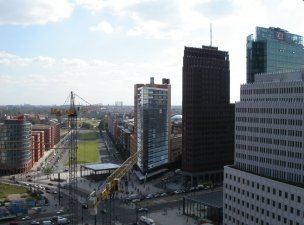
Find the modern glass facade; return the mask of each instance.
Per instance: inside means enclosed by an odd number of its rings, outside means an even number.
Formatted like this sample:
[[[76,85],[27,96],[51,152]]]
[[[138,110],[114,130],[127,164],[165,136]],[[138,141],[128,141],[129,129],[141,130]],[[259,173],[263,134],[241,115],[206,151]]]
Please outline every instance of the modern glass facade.
[[[255,74],[278,71],[282,70],[295,69],[303,67],[304,63],[304,55],[303,40],[302,36],[292,34],[285,30],[279,28],[275,28],[271,27],[270,28],[256,27],[256,36],[255,40],[252,34],[247,37],[247,83],[252,83],[256,80],[254,78]]]
[[[168,163],[169,138],[170,132],[170,85],[164,84],[166,85],[158,85],[158,87],[152,85],[142,86],[137,89],[137,105],[136,109],[137,119],[137,150],[139,151],[138,160],[138,165],[142,172],[147,172],[152,169]]]
[[[27,122],[23,120],[7,120],[2,124],[0,124],[0,174],[12,174],[16,173],[27,172],[31,168],[32,164],[32,150],[31,123]]]

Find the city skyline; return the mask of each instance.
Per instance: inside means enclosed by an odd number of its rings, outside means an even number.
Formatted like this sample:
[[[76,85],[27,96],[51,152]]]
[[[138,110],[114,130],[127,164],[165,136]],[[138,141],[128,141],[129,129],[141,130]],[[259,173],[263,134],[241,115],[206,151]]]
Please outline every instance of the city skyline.
[[[91,103],[113,104],[117,101],[123,101],[124,105],[133,105],[133,86],[137,83],[144,83],[153,75],[157,84],[163,76],[170,79],[172,87],[172,105],[182,105],[182,59],[184,46],[199,47],[210,44],[210,23],[213,28],[212,45],[229,52],[230,60],[230,102],[239,101],[239,88],[241,84],[246,82],[246,50],[245,45],[247,36],[254,33],[256,26],[269,27],[278,27],[300,35],[304,34],[304,23],[302,19],[303,1],[294,1],[292,5],[288,0],[274,1],[226,1],[222,0],[212,1],[168,1],[164,2],[147,0],[143,1],[133,0],[127,1],[69,0],[30,0],[21,1],[16,0],[8,1],[0,0],[0,85],[0,105],[27,104],[40,105],[63,104],[71,89]]]

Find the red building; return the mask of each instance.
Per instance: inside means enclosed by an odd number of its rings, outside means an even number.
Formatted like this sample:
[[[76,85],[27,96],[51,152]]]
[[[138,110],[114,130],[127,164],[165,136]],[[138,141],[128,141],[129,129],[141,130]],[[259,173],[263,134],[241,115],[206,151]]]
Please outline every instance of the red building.
[[[32,127],[32,131],[44,131],[44,140],[45,150],[47,150],[51,149],[54,145],[54,141],[51,140],[54,140],[54,135],[52,131],[52,129],[50,125],[33,125]]]
[[[33,131],[32,134],[32,144],[33,142],[32,158],[33,162],[38,162],[38,161],[41,157],[41,148],[40,150],[41,144],[41,136],[40,132],[37,132]]]

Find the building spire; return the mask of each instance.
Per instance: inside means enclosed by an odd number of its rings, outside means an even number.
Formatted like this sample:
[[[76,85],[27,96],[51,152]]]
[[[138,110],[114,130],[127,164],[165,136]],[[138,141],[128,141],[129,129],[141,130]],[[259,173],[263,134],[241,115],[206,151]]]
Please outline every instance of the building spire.
[[[210,23],[210,48],[212,45],[212,23]]]

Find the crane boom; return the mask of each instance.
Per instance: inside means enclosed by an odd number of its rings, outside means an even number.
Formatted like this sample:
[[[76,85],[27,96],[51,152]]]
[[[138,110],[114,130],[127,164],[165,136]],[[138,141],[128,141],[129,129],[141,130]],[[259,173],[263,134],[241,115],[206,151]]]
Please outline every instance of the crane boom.
[[[98,206],[101,202],[102,201],[106,199],[114,192],[119,190],[119,183],[121,179],[133,166],[137,161],[137,152],[131,156],[118,168],[108,177],[107,178],[103,184],[100,191],[99,192],[93,191],[90,195],[88,199],[88,205],[89,213],[92,215],[97,215],[98,207]]]

